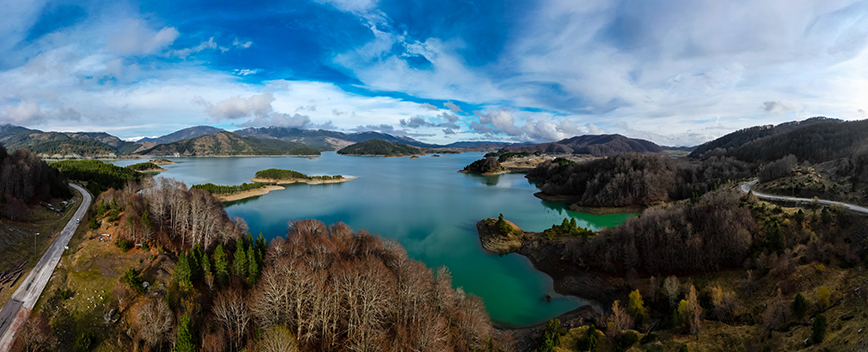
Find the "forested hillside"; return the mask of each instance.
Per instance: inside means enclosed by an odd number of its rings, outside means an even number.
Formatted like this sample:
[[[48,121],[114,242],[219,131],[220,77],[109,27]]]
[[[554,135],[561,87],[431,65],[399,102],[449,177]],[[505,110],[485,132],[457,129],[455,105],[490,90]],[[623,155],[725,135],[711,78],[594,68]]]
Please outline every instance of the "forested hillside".
[[[142,178],[142,174],[137,172],[132,168],[121,167],[96,160],[66,160],[52,163],[51,167],[59,171],[61,175],[72,180],[87,181],[87,189],[96,195],[110,188],[122,189],[128,181],[137,181]]]
[[[4,147],[0,145],[0,213],[3,217],[15,220],[24,220],[29,216],[28,205],[41,200],[47,200],[51,198],[69,198],[71,194],[66,179],[48,165],[36,155],[24,150],[18,150],[9,155]]]
[[[338,154],[347,155],[374,156],[384,156],[389,157],[404,156],[422,154],[422,151],[418,148],[397,143],[392,143],[379,139],[372,139],[366,141],[354,144],[337,151]]]
[[[359,351],[363,350],[426,351],[498,351],[502,345],[497,339],[481,300],[452,287],[450,272],[444,268],[433,271],[420,262],[409,259],[400,244],[339,223],[329,226],[311,219],[292,222],[286,234],[267,243],[261,235],[255,240],[241,220],[231,221],[217,200],[205,191],[189,189],[181,182],[160,178],[158,186],[139,193],[130,188],[103,193],[96,202],[96,218],[90,226],[94,231],[119,233],[117,256],[124,256],[120,251],[159,253],[128,268],[111,293],[116,322],[95,330],[87,324],[88,314],[70,314],[65,305],[64,292],[74,292],[73,274],[53,280],[57,288],[33,320],[45,338],[21,341],[24,346],[70,352],[85,339],[90,348],[136,347],[145,351]],[[142,243],[142,249],[131,249],[133,243]],[[102,317],[102,306],[93,310]],[[82,246],[98,246],[94,240]]]
[[[544,195],[569,197],[570,201],[581,206],[602,207],[646,206],[658,203],[695,197],[705,193],[724,183],[752,176],[752,170],[748,164],[731,158],[723,157],[716,157],[697,162],[671,159],[661,155],[622,154],[584,163],[573,164],[554,161],[544,162],[528,173],[527,177],[535,182]]]
[[[51,141],[30,145],[23,148],[37,154],[46,154],[49,156],[57,155],[64,156],[73,154],[85,157],[116,155],[116,151],[96,141],[78,140],[55,140]]]
[[[183,156],[220,156],[243,155],[320,155],[319,151],[303,144],[272,139],[261,139],[250,137],[241,137],[230,132],[223,131],[217,133],[165,144],[158,145],[150,149],[138,152],[137,154],[155,156],[171,156],[177,154]]]
[[[689,155],[690,157],[699,158],[716,149],[721,149],[712,154],[722,154],[728,151],[732,151],[750,142],[769,136],[785,133],[799,128],[813,125],[830,123],[835,124],[843,122],[842,120],[823,117],[815,117],[800,121],[796,121],[788,122],[777,125],[771,125],[755,126],[730,133],[721,137],[698,146]]]
[[[649,141],[638,139],[629,138],[616,134],[611,135],[586,135],[578,136],[551,143],[547,143],[532,145],[516,145],[504,147],[499,151],[502,153],[511,152],[515,153],[520,152],[532,153],[537,152],[542,152],[552,154],[589,154],[595,156],[605,156],[614,155],[622,153],[655,153],[664,151],[661,147]]]
[[[143,138],[138,140],[139,143],[146,142],[150,142],[156,145],[176,142],[181,140],[199,137],[205,135],[217,133],[223,131],[223,129],[207,126],[195,126],[193,127],[185,128],[166,135],[155,138]]]

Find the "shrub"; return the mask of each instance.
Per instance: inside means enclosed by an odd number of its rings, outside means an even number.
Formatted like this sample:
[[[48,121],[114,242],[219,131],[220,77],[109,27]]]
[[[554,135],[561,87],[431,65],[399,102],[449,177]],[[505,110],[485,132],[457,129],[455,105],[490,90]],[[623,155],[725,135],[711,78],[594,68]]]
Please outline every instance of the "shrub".
[[[818,300],[818,304],[821,305],[821,309],[824,309],[830,307],[831,291],[825,286],[821,286],[818,290],[817,297]]]
[[[822,342],[826,333],[827,325],[827,321],[826,317],[819,313],[814,319],[811,327],[812,331],[811,339],[814,344],[818,344]]]
[[[143,294],[145,290],[142,284],[143,280],[139,274],[135,270],[132,266],[124,274],[124,283],[133,290],[139,294]]]
[[[537,349],[538,352],[554,352],[555,348],[553,347],[560,345],[560,337],[566,333],[560,326],[560,322],[557,318],[549,321],[543,334],[543,340],[541,345]]]
[[[74,351],[79,352],[86,352],[91,350],[93,346],[94,338],[92,333],[87,332],[80,334],[76,340],[74,347]]]
[[[683,344],[679,347],[678,352],[689,352],[688,348],[686,344]]]
[[[825,270],[825,266],[822,264],[817,264],[815,267],[815,269],[818,274],[822,274]]]
[[[639,340],[640,344],[644,344],[651,343],[655,342],[658,338],[658,336],[654,333],[648,333]]]
[[[579,351],[587,351],[596,352],[599,347],[599,342],[595,334],[589,334],[591,335],[581,337],[577,340],[577,344],[576,346]]]
[[[122,252],[126,252],[130,249],[132,248],[132,243],[125,239],[122,239],[115,243],[116,246],[122,250]]]
[[[99,223],[96,218],[91,218],[89,225],[89,228],[93,230],[97,229],[100,227]]]
[[[628,330],[628,331],[621,335],[621,336],[618,340],[618,350],[625,351],[631,347],[634,344],[640,340],[637,333],[633,331]]]
[[[150,250],[150,248],[148,244],[147,243],[143,243],[141,247],[142,250],[146,252],[149,252]]]

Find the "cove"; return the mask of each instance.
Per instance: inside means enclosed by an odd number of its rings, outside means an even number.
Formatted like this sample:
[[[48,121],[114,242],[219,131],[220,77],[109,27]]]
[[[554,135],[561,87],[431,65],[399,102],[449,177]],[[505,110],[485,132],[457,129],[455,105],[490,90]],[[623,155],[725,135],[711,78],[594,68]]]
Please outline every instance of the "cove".
[[[527,231],[542,231],[570,216],[581,226],[595,230],[616,226],[628,218],[631,214],[597,215],[571,212],[561,204],[542,201],[532,195],[537,189],[520,174],[486,176],[458,173],[464,166],[482,157],[484,153],[445,154],[440,157],[424,156],[418,159],[343,156],[327,152],[316,160],[288,157],[236,157],[168,158],[178,163],[161,166],[167,170],[159,175],[174,178],[190,185],[209,182],[226,186],[250,181],[256,171],[271,168],[291,169],[310,175],[340,175],[360,177],[352,182],[319,185],[293,184],[262,196],[226,203],[226,210],[231,217],[238,216],[246,220],[255,236],[261,231],[267,239],[285,235],[288,222],[301,219],[316,219],[328,224],[343,222],[357,230],[362,229],[399,242],[405,247],[409,257],[423,262],[430,268],[445,266],[452,272],[453,285],[482,298],[494,324],[503,327],[520,327],[538,324],[585,304],[581,299],[555,294],[550,277],[533,268],[529,260],[518,254],[500,256],[488,253],[481,247],[475,226],[477,221],[501,214]],[[144,160],[121,160],[114,163],[124,167]],[[546,302],[545,295],[552,296],[551,302]]]

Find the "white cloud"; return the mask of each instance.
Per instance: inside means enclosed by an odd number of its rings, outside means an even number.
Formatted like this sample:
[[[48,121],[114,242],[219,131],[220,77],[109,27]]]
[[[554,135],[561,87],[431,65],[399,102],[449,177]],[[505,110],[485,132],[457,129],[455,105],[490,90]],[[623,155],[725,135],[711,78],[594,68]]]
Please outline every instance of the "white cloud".
[[[242,42],[237,38],[235,38],[232,44],[235,47],[241,49],[245,49],[250,48],[253,44],[253,42],[251,41]]]
[[[497,132],[501,132],[511,136],[519,136],[523,134],[523,131],[515,125],[515,119],[509,111],[505,109],[500,109],[487,112],[479,115],[479,123],[492,126]]]
[[[145,55],[159,52],[170,45],[177,39],[180,34],[176,28],[172,27],[165,27],[158,31],[155,31],[148,27],[144,21],[136,19],[121,20],[114,28],[110,29],[106,41],[108,48],[114,52],[121,55]]]
[[[793,107],[789,103],[781,101],[764,101],[760,107],[760,109],[770,114],[776,115],[793,110]]]
[[[444,107],[448,108],[452,113],[462,112],[462,109],[455,104],[450,101],[446,101],[448,102],[444,103]]]
[[[196,99],[195,102],[203,106],[208,115],[214,118],[218,121],[225,119],[236,119],[254,116],[261,117],[271,114],[273,111],[271,104],[275,99],[271,93],[263,93],[244,98],[238,96],[225,99],[213,104],[200,98]]]

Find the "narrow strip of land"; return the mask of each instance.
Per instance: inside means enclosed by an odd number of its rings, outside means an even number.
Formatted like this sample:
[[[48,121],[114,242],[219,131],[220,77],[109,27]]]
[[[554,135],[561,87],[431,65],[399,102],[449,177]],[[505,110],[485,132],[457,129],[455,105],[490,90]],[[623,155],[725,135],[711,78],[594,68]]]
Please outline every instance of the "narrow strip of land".
[[[73,216],[39,261],[0,311],[0,352],[5,352],[11,350],[15,335],[24,324],[52,275],[69,241],[78,227],[79,221],[89,208],[92,200],[90,195],[85,189],[73,184],[69,184],[82,195],[82,202]]]
[[[795,197],[774,195],[752,191],[749,189],[759,181],[756,178],[755,180],[742,184],[741,187],[742,192],[746,193],[750,192],[760,198],[797,202],[813,203],[813,199]],[[834,205],[844,207],[850,210],[868,214],[868,208],[851,204],[834,201],[819,199],[818,203],[826,205]]]

